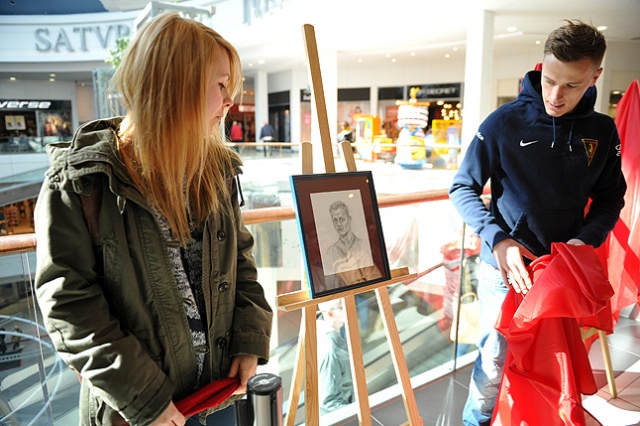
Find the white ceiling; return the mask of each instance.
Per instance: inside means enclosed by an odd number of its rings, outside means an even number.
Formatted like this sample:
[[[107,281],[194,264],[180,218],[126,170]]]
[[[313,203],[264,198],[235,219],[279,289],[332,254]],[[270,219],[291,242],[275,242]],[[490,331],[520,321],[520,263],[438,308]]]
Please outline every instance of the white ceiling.
[[[446,54],[465,56],[466,30],[470,20],[478,16],[477,10],[484,9],[494,13],[494,52],[498,55],[529,50],[542,53],[542,47],[536,41],[544,42],[548,34],[563,23],[563,19],[579,19],[597,26],[606,25],[605,34],[608,40],[634,40],[640,44],[640,0],[383,0],[329,0],[317,1],[291,0],[284,3],[282,9],[272,16],[257,22],[249,28],[245,27],[224,33],[240,50],[244,65],[263,59],[269,71],[304,60],[304,50],[302,46],[301,27],[303,23],[314,24],[319,48],[338,50],[338,64],[360,60],[375,65],[378,61],[405,60],[416,57],[442,60]],[[509,32],[507,27],[515,27],[515,31]]]
[[[360,61],[370,67],[385,61],[444,60],[445,55],[465,57],[466,31],[470,19],[479,16],[474,11],[481,8],[494,13],[494,53],[501,55],[522,51],[542,52],[542,46],[536,45],[536,41],[544,42],[549,32],[561,25],[563,19],[580,19],[596,26],[607,25],[604,33],[608,40],[640,42],[640,0],[398,0],[269,0],[274,12],[253,21],[252,26],[228,24],[230,14],[237,23],[245,0],[194,0],[186,3],[215,4],[217,9],[212,21],[214,26],[239,49],[245,70],[281,71],[301,66],[305,61],[301,28],[304,23],[314,24],[319,48],[336,50],[338,54],[338,67]],[[101,0],[106,9],[113,10],[137,10],[147,4],[149,0]],[[89,73],[58,73],[58,80],[92,81]],[[42,79],[48,79],[48,73],[42,73]],[[509,32],[507,27],[515,27],[515,31]]]

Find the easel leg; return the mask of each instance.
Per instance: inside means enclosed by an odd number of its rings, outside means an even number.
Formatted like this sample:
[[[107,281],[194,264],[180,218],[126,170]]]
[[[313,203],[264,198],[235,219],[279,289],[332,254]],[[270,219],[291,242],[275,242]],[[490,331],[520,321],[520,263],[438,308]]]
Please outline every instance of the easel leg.
[[[390,346],[390,352],[398,382],[401,384],[403,401],[409,422],[408,424],[414,426],[420,426],[423,424],[418,411],[414,393],[411,385],[410,378],[395,319],[389,297],[387,287],[381,287],[375,290],[379,306],[382,316],[384,327]]]
[[[604,365],[604,367],[611,396],[613,399],[617,398],[617,390],[615,380],[615,376],[613,371],[612,364],[608,344],[608,340],[605,332],[601,330],[598,330],[598,333],[602,350]]]
[[[359,424],[368,426],[372,424],[371,419],[371,413],[366,382],[366,377],[360,337],[355,299],[353,295],[344,297],[345,312],[347,320],[345,325],[347,330],[349,351],[351,355],[350,360],[354,388],[354,392],[359,411],[358,412]]]
[[[319,425],[318,379],[317,348],[316,323],[315,315],[316,311],[316,305],[304,307],[305,333],[305,363],[306,367],[305,380],[305,400],[306,424],[313,426]]]
[[[299,335],[294,364],[293,376],[291,381],[292,385],[289,392],[289,408],[287,412],[284,424],[287,426],[294,426],[298,407],[300,394],[302,389],[302,382],[304,375],[304,359],[303,348],[305,348],[306,316],[306,310],[302,309],[301,312],[301,319]]]

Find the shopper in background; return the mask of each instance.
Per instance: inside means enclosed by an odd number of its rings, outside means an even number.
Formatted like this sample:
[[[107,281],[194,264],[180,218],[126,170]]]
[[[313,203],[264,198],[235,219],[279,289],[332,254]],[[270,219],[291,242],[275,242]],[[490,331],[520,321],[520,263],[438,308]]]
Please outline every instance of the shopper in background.
[[[269,121],[264,121],[264,125],[261,129],[259,137],[261,142],[265,142],[266,143],[275,141],[276,137],[276,133],[274,129],[268,122]],[[263,148],[264,156],[267,156],[267,152],[272,150],[266,144]]]
[[[36,281],[37,295],[46,326],[59,355],[81,376],[80,424],[125,425],[196,425],[210,413],[205,411],[186,420],[173,403],[194,392],[197,388],[226,376],[239,378],[241,393],[258,366],[268,360],[272,314],[257,278],[256,266],[251,254],[253,239],[244,224],[240,211],[237,178],[242,162],[236,153],[226,147],[221,125],[235,95],[240,94],[242,75],[236,49],[213,30],[200,23],[174,14],[163,14],[146,23],[129,46],[113,80],[127,108],[127,116],[85,123],[70,143],[51,146],[48,171],[36,206],[37,266]],[[208,424],[236,424],[232,408],[206,417]],[[237,395],[218,408],[223,408],[242,395]]]
[[[237,121],[233,121],[230,130],[230,138],[232,143],[236,144],[240,143],[244,141],[243,131],[241,125]],[[236,152],[239,152],[239,147],[236,145],[234,145],[233,148]]]
[[[593,111],[596,98],[595,84],[602,71],[601,64],[606,48],[605,38],[596,28],[579,21],[567,21],[566,25],[552,31],[545,44],[541,71],[530,71],[525,77],[517,100],[501,107],[490,115],[481,125],[450,188],[450,197],[462,217],[482,239],[479,291],[481,325],[478,346],[479,354],[473,369],[468,399],[463,414],[464,425],[489,425],[499,389],[507,349],[505,339],[493,327],[510,284],[517,293],[526,294],[533,284],[526,269],[530,260],[550,252],[551,242],[598,246],[603,243],[616,222],[624,201],[626,186],[621,170],[620,143],[614,122],[610,117]],[[488,209],[480,197],[487,180],[491,180],[491,200]]]

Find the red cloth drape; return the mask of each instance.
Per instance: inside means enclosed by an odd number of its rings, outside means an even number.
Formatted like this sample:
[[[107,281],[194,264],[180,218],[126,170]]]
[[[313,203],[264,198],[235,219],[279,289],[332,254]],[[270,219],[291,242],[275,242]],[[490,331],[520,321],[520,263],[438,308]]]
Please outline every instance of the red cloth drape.
[[[207,409],[216,407],[228,399],[238,387],[240,383],[239,376],[234,377],[224,378],[210,383],[200,388],[190,395],[182,399],[175,404],[177,408],[185,417],[189,417],[193,415],[201,412]]]
[[[511,288],[507,295],[496,327],[505,337],[508,343],[508,353],[500,391],[494,412],[493,425],[587,425],[600,424],[581,405],[581,394],[594,394],[597,390],[586,350],[582,343],[580,329],[576,319],[594,315],[606,306],[613,293],[593,246],[575,246],[554,242],[550,255],[542,256],[531,263],[529,269],[534,285],[524,298]]]
[[[625,205],[620,214],[619,220],[603,245],[596,250],[606,268],[605,272],[615,292],[608,307],[596,316],[582,320],[581,325],[612,333],[621,309],[634,303],[640,303],[640,294],[638,284],[640,280],[640,153],[640,83],[634,79],[618,104],[615,121],[621,141],[621,158],[622,168],[627,184],[627,190],[625,196]],[[591,342],[596,339],[595,335],[586,342],[588,347]]]

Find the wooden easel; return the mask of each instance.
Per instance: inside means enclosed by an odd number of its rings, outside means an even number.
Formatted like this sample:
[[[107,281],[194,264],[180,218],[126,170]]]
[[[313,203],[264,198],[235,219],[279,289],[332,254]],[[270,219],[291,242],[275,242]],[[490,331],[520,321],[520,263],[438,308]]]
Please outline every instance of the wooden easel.
[[[306,376],[305,389],[305,397],[306,425],[319,425],[318,376],[316,321],[316,308],[319,303],[342,298],[346,315],[346,327],[355,398],[358,405],[359,425],[372,425],[356,308],[354,296],[371,290],[375,292],[385,331],[390,347],[390,352],[397,379],[402,389],[402,395],[409,425],[422,426],[422,421],[419,415],[387,288],[389,285],[417,278],[417,274],[408,274],[408,267],[391,270],[391,280],[314,299],[310,298],[309,291],[305,288],[296,292],[280,295],[277,299],[278,308],[285,311],[302,310],[302,316],[299,337],[289,398],[289,408],[284,424],[290,426],[294,425],[302,384],[302,378]],[[335,173],[335,167],[327,116],[314,28],[308,24],[303,26],[303,30],[311,80],[318,118],[325,169],[327,173]],[[303,174],[313,174],[313,168],[311,144],[306,142],[301,145]],[[341,144],[348,171],[357,171],[350,142],[346,141]]]

